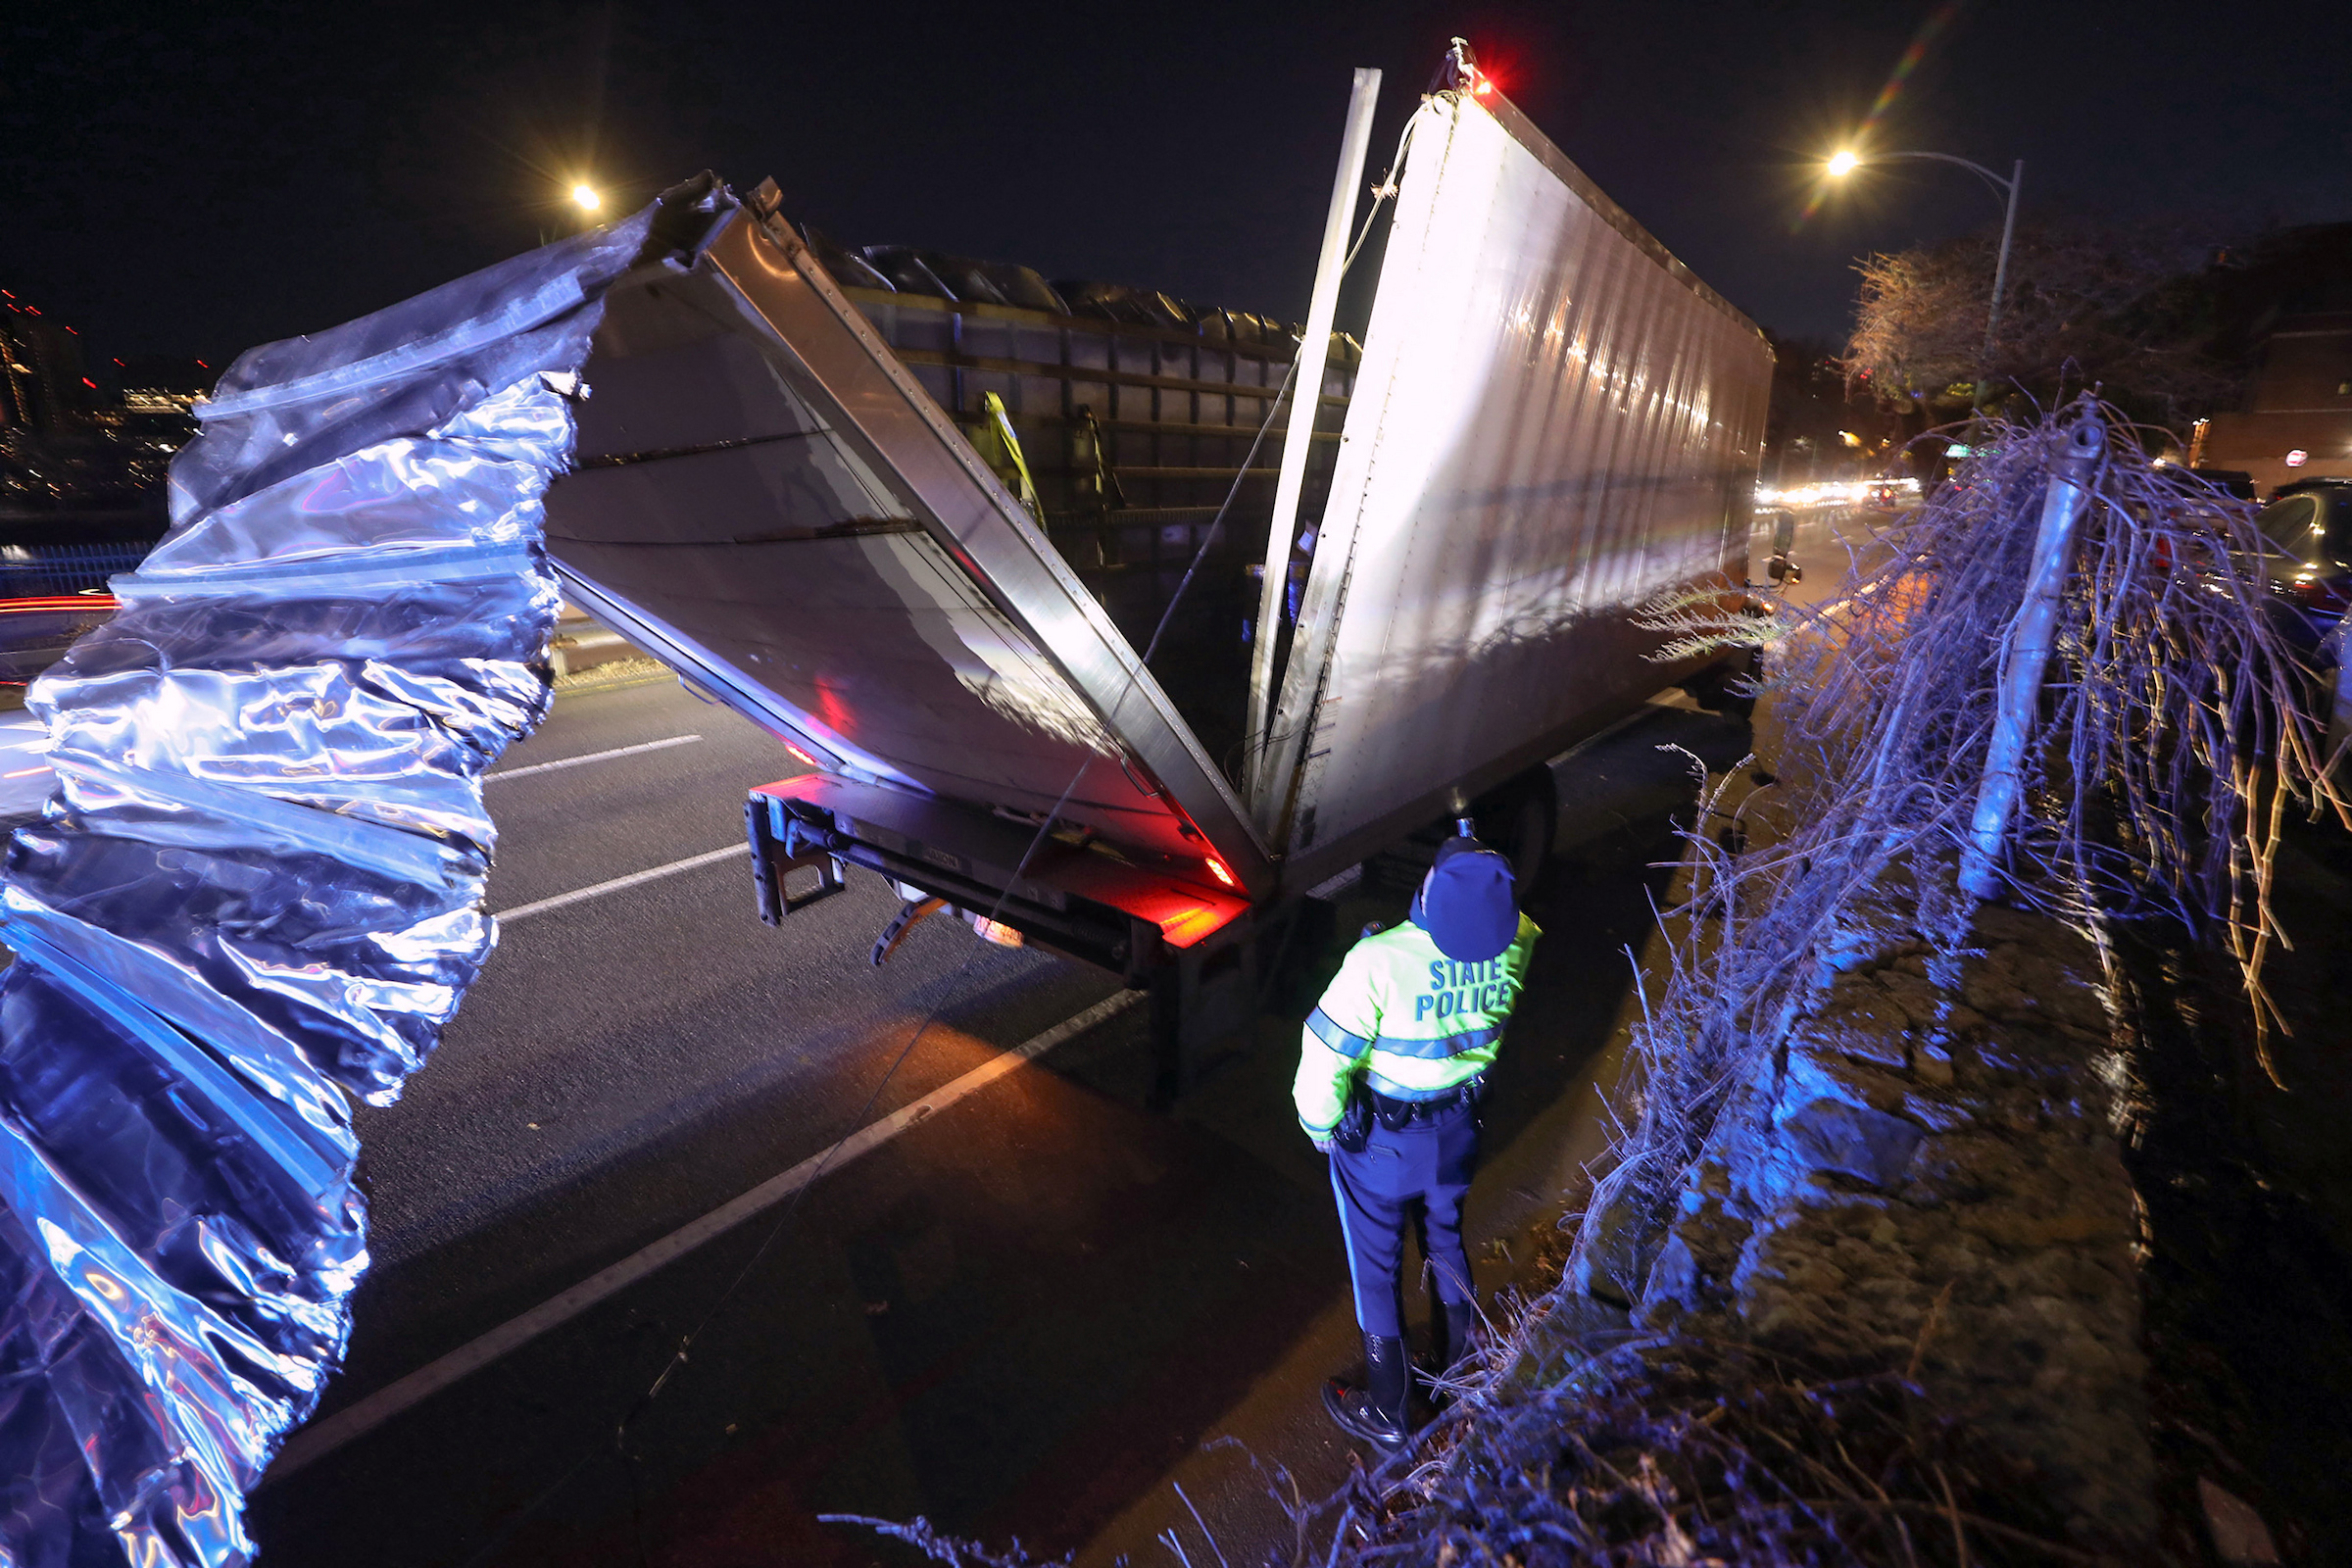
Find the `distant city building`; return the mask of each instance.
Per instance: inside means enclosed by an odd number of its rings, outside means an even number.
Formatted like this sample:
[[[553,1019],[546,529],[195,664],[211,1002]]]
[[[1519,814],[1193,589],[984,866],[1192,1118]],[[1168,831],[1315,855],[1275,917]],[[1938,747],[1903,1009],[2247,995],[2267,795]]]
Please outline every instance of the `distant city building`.
[[[1913,434],[1900,414],[1883,406],[1871,392],[1850,382],[1834,347],[1824,341],[1781,337],[1766,330],[1775,358],[1761,478],[1767,488],[1780,489],[1816,482],[1851,480],[1879,475],[1905,463],[1904,442]]]
[[[192,419],[194,407],[205,400],[201,393],[175,392],[164,389],[127,387],[123,389],[122,409],[125,414],[147,416],[175,416]]]
[[[122,387],[118,428],[129,462],[144,481],[160,486],[166,477],[170,460],[198,430],[194,409],[204,401],[215,376],[209,367],[198,361],[144,357],[116,361],[117,377]]]
[[[2244,471],[2264,497],[2283,484],[2314,477],[2352,477],[2352,222],[2294,230],[2278,237],[2247,263],[2236,294],[2243,303],[2245,342],[2252,369],[2240,410],[2216,414],[2195,433],[2191,463],[2201,468]]]
[[[0,429],[55,432],[67,429],[95,410],[98,402],[96,385],[86,370],[77,333],[11,296],[0,297]]]
[[[172,457],[196,431],[193,410],[213,379],[211,368],[196,361],[120,360],[94,371],[78,332],[10,291],[0,289],[0,538],[14,545],[115,541],[156,537],[165,526],[164,484]]]

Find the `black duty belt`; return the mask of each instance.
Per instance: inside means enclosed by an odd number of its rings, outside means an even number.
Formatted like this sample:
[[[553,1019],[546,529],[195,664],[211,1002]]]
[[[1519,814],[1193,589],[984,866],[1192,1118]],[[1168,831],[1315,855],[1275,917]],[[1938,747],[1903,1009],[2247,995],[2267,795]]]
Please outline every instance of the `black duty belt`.
[[[1460,1108],[1475,1105],[1483,1093],[1484,1082],[1481,1074],[1436,1097],[1420,1100],[1397,1100],[1367,1089],[1363,1090],[1374,1118],[1384,1127],[1396,1132],[1417,1121],[1433,1120]]]

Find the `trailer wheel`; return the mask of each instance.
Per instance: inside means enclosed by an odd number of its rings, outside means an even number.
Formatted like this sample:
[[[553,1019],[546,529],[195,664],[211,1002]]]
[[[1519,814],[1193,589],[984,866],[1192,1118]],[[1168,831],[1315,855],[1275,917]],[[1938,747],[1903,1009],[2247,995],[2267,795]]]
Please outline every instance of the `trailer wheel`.
[[[1701,709],[1740,718],[1752,716],[1756,700],[1753,685],[1759,672],[1759,662],[1753,650],[1734,656],[1699,672],[1682,683],[1684,689]]]
[[[1521,906],[1526,906],[1548,863],[1557,824],[1557,807],[1549,768],[1539,765],[1494,794],[1478,815],[1482,836],[1502,853],[1511,865]]]

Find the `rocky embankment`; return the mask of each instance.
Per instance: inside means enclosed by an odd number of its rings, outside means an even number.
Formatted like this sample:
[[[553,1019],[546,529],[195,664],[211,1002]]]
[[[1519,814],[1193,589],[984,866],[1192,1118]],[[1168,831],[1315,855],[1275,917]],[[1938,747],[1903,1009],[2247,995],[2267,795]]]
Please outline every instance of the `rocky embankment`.
[[[2029,1468],[2082,1542],[2134,1549],[2156,1531],[2135,1253],[2140,1220],[2117,1141],[2129,1081],[2106,1008],[2098,955],[2079,933],[2041,917],[1986,906],[1954,985],[1934,982],[1928,943],[1895,943],[1837,977],[1724,1111],[1680,1195],[1680,1212],[1641,1226],[1642,1245],[1602,1245],[1572,1262],[1568,1287],[1630,1309],[1640,1327],[1767,1346],[1816,1365],[1890,1367],[1913,1375],[1937,1408]]]

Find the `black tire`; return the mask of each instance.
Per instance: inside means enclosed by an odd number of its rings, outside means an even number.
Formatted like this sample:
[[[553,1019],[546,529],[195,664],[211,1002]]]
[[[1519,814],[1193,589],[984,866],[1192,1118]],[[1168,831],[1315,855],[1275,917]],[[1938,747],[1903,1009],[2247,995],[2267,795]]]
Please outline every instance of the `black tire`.
[[[1557,806],[1548,767],[1538,765],[1489,797],[1475,813],[1482,838],[1510,861],[1520,906],[1526,907],[1546,868],[1557,827]]]
[[[1757,661],[1753,651],[1743,651],[1703,670],[1682,682],[1683,689],[1703,709],[1740,718],[1752,717],[1755,702],[1752,686]]]

